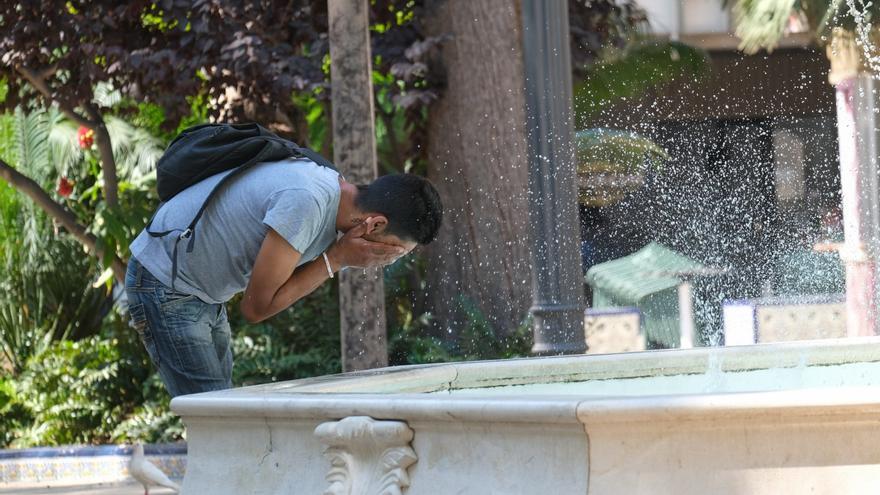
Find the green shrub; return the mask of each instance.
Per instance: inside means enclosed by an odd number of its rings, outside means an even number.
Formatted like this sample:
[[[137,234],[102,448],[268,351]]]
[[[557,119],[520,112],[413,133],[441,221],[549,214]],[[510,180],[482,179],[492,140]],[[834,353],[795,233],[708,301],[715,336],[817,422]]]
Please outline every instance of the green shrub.
[[[90,443],[105,443],[113,440],[116,427],[142,402],[141,384],[146,378],[144,369],[138,358],[123,351],[119,341],[93,336],[76,342],[67,340],[55,342],[40,354],[32,357],[11,388],[14,392],[7,395],[6,408],[16,408],[18,423],[7,443],[14,447]]]
[[[406,309],[398,308],[397,321],[388,327],[388,346],[389,364],[393,366],[400,365],[437,363],[458,360],[450,352],[440,339],[430,335],[430,325],[431,315],[427,313],[416,316]]]
[[[531,321],[527,320],[506,338],[495,330],[491,323],[472,300],[461,295],[458,302],[465,320],[457,341],[451,342],[443,340],[432,333],[431,314],[423,309],[420,299],[425,293],[425,260],[417,255],[410,255],[385,269],[386,301],[386,313],[388,321],[388,341],[389,363],[393,365],[420,364],[466,360],[499,359],[529,356],[532,343]]]
[[[461,303],[463,307],[466,320],[458,340],[454,342],[445,342],[430,334],[430,314],[426,313],[417,316],[405,309],[399,311],[396,325],[389,325],[389,361],[391,365],[421,364],[443,362],[515,358],[529,356],[532,343],[532,333],[530,321],[525,322],[507,337],[499,336],[490,322],[475,304],[463,298]]]
[[[234,337],[233,346],[235,361],[233,372],[233,381],[236,386],[249,385],[336,373],[341,372],[338,293],[337,284],[326,283],[290,308],[270,319],[255,325],[248,325],[238,310],[238,297],[228,303],[227,309]]]
[[[456,360],[450,353],[443,341],[431,333],[431,314],[421,308],[425,305],[421,299],[426,290],[424,279],[426,264],[424,258],[417,255],[410,255],[387,267],[384,272],[386,307],[388,352],[390,365],[424,364]]]
[[[473,301],[462,296],[460,300],[466,319],[454,352],[462,360],[506,359],[529,356],[532,344],[531,320],[527,319],[506,338],[496,332],[491,323]]]
[[[19,197],[17,193],[0,181],[0,271],[5,275],[0,280],[0,355],[14,374],[21,370],[29,358],[44,351],[52,341],[67,337],[78,338],[96,334],[100,330],[102,320],[110,308],[109,295],[105,287],[95,288],[91,286],[95,276],[93,265],[75,241],[54,235],[51,223],[43,213]]]
[[[179,416],[173,414],[170,410],[170,397],[157,372],[153,373],[144,382],[142,388],[142,401],[131,414],[116,426],[112,434],[113,442],[123,442],[132,443],[136,441],[148,443],[165,443],[179,440],[184,437],[184,426]]]
[[[17,437],[22,430],[32,423],[33,419],[30,413],[23,405],[19,399],[19,393],[16,386],[16,382],[10,377],[2,377],[0,380],[0,447],[8,445]]]

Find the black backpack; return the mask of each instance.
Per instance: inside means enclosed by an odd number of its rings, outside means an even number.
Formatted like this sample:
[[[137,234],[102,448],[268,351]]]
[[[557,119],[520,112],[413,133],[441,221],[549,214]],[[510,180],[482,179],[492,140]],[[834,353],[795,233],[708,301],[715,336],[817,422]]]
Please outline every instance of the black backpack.
[[[227,182],[252,166],[260,162],[281,160],[290,157],[307,158],[319,165],[337,170],[333,164],[312,150],[280,137],[257,124],[200,124],[186,129],[175,138],[158,161],[157,168],[157,189],[161,203],[145,228],[151,237],[163,237],[179,231],[172,254],[172,291],[176,280],[178,244],[182,239],[188,239],[187,252],[193,252],[195,237],[195,226],[211,201]],[[155,232],[150,230],[154,217],[164,204],[180,192],[206,178],[228,170],[233,170],[213,188],[189,224],[186,228]]]

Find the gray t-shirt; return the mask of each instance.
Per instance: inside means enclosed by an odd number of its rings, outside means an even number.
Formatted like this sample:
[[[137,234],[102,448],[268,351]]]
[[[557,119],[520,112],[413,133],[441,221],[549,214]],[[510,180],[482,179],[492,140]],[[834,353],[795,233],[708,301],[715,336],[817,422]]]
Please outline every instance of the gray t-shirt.
[[[332,244],[336,237],[335,222],[340,198],[339,173],[306,160],[292,158],[276,162],[260,163],[229,182],[213,199],[196,225],[194,251],[186,253],[188,239],[181,240],[178,247],[178,269],[174,287],[177,291],[194,295],[208,303],[223,303],[246,288],[258,253],[269,227],[277,232],[302,255],[300,265],[315,259]],[[150,228],[152,232],[186,228],[217,182],[230,172],[225,172],[208,178],[179,193],[161,207]],[[130,246],[132,254],[157,280],[170,287],[172,282],[172,255],[178,232],[156,239],[143,230]]]

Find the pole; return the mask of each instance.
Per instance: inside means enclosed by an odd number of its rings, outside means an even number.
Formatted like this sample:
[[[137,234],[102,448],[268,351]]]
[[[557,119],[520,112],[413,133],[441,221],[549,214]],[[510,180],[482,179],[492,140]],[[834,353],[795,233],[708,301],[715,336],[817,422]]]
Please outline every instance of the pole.
[[[684,349],[689,349],[694,347],[694,330],[695,326],[693,318],[693,305],[692,286],[690,282],[686,280],[682,280],[678,287],[679,318],[680,320],[680,343],[679,348]]]
[[[880,238],[880,217],[878,197],[878,134],[876,113],[878,109],[877,85],[869,69],[863,67],[861,51],[851,33],[836,29],[827,53],[832,65],[828,80],[835,86],[839,145],[842,203],[845,240],[840,255],[846,267],[847,336],[869,336],[879,334],[877,288],[877,263]]]
[[[572,92],[567,1],[523,0],[522,7],[527,129],[529,146],[529,213],[533,268],[533,302],[531,313],[534,319],[534,344],[532,352],[536,354],[572,354],[586,352],[584,331],[583,275],[580,255],[577,204],[577,184],[574,159],[572,122]]]
[[[334,161],[348,181],[358,184],[368,184],[378,175],[375,141],[368,0],[328,0],[329,33],[331,64],[332,112]],[[387,366],[386,328],[383,275],[381,267],[367,270],[348,270],[339,274],[342,361],[343,371],[360,370]]]

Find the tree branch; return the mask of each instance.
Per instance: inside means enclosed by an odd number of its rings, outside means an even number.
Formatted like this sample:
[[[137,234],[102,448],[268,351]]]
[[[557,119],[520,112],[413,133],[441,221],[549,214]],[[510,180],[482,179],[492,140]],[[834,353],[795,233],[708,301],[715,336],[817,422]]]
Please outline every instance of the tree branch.
[[[69,209],[55,201],[36,182],[19,172],[0,158],[0,177],[16,189],[26,195],[50,216],[55,219],[63,226],[82,244],[87,248],[89,252],[100,259],[104,258],[103,249],[99,247],[96,237],[87,231],[86,227],[79,223],[77,218]],[[125,267],[121,260],[114,254],[111,265],[115,277],[120,283],[124,283]]]
[[[50,89],[45,79],[45,74],[51,73],[48,69],[41,71],[39,75],[32,70],[22,66],[17,66],[16,69],[22,76],[49,101],[58,104],[60,110],[70,119],[76,122],[80,125],[91,128],[96,127],[97,123],[91,121],[78,114],[74,111],[73,107],[53,97]]]
[[[99,110],[92,102],[84,106],[89,116],[96,124],[93,128],[96,134],[98,148],[101,159],[101,165],[104,182],[104,192],[107,205],[115,208],[118,204],[118,180],[116,164],[112,149],[112,142],[104,120]]]

